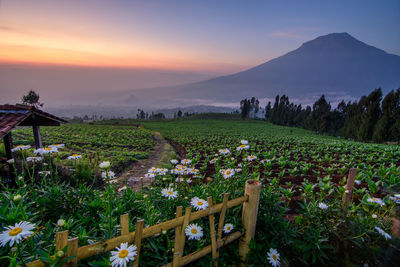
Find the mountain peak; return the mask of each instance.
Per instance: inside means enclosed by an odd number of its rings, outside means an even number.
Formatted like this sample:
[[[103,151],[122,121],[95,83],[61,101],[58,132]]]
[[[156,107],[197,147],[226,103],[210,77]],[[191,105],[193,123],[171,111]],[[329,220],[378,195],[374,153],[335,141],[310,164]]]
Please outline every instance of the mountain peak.
[[[314,39],[304,43],[302,45],[298,50],[304,51],[305,50],[316,52],[318,53],[322,51],[325,53],[329,52],[334,53],[357,53],[363,51],[363,52],[378,53],[386,53],[383,51],[367,44],[355,38],[347,32],[340,33],[333,33],[318,37]]]

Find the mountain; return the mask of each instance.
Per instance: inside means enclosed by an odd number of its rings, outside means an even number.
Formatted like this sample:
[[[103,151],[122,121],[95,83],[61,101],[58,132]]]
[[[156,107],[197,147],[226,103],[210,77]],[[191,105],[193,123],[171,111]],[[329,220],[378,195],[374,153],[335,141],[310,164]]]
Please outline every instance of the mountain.
[[[328,100],[332,101],[344,99],[355,99],[370,92],[374,89],[380,87],[386,92],[400,87],[400,56],[389,54],[382,50],[364,43],[358,40],[347,33],[332,33],[304,43],[299,48],[284,55],[245,71],[230,75],[215,78],[195,83],[173,86],[135,90],[128,94],[123,96],[125,103],[131,103],[138,102],[142,104],[174,107],[178,105],[209,105],[230,106],[237,105],[241,99],[253,96],[260,98],[272,99],[278,94],[285,94],[300,103],[309,104],[322,94],[327,95]]]

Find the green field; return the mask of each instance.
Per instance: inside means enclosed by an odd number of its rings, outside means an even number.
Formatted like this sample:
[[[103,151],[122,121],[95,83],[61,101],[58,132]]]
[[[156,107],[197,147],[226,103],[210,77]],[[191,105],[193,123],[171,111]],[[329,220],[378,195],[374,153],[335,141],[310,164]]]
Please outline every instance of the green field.
[[[222,193],[229,193],[231,198],[242,196],[245,182],[249,179],[257,179],[263,183],[255,240],[248,258],[248,266],[270,266],[265,253],[271,248],[277,249],[283,261],[295,266],[322,265],[392,265],[399,260],[400,247],[399,240],[391,233],[392,219],[399,211],[400,196],[396,197],[400,190],[400,147],[396,145],[362,143],[329,136],[322,136],[303,129],[278,126],[262,121],[248,120],[243,121],[228,115],[220,115],[211,119],[203,115],[188,119],[168,120],[158,122],[127,120],[102,121],[100,125],[67,125],[56,128],[42,128],[44,144],[64,143],[66,147],[51,155],[46,155],[43,160],[34,166],[27,164],[17,170],[21,178],[17,186],[4,188],[0,201],[1,216],[0,221],[2,229],[23,220],[42,226],[46,229],[24,243],[22,259],[29,261],[42,255],[54,253],[54,232],[68,229],[72,236],[78,236],[80,246],[117,235],[120,214],[129,213],[133,227],[137,218],[144,219],[146,227],[175,217],[174,213],[177,206],[189,207],[193,196],[205,199],[211,195],[216,202],[222,202]],[[118,172],[125,163],[140,159],[137,155],[148,156],[155,144],[151,131],[159,132],[175,149],[180,160],[187,159],[191,161],[186,170],[179,173],[171,162],[168,173],[155,172],[155,181],[152,186],[134,193],[130,188],[118,190],[123,184],[109,184],[106,180],[102,186],[75,176],[76,182],[72,182],[51,167],[70,163],[65,157],[77,151],[84,157],[70,166],[89,159],[93,153],[99,155],[92,174],[101,172],[97,163],[106,160],[111,161],[111,170]],[[172,260],[174,230],[164,234],[146,239],[143,244],[140,261],[141,266],[159,266]],[[356,182],[351,203],[344,217],[341,207],[348,172],[350,168],[357,168]],[[199,240],[187,240],[184,255],[210,244],[207,219],[200,219],[197,223],[203,227],[205,236]],[[234,243],[220,250],[220,266],[230,266],[239,262],[237,254],[237,244]],[[227,212],[227,221],[234,225],[235,230],[241,230],[240,207]],[[81,262],[93,266],[107,266],[109,262],[109,252]],[[28,130],[16,130],[14,134],[15,143],[25,144],[34,142]],[[0,247],[0,256],[11,256],[20,262],[21,258],[17,251],[10,254],[10,247]],[[169,187],[173,188],[179,195],[171,200],[163,196],[161,190]],[[33,152],[29,150],[17,153],[17,164]],[[209,266],[210,255],[190,266]],[[68,222],[64,227],[56,226],[60,217]],[[50,170],[50,175],[37,175],[38,170]],[[3,257],[0,263],[5,264],[11,260]],[[16,195],[22,196],[22,200],[14,201]],[[145,128],[132,126],[139,123]]]

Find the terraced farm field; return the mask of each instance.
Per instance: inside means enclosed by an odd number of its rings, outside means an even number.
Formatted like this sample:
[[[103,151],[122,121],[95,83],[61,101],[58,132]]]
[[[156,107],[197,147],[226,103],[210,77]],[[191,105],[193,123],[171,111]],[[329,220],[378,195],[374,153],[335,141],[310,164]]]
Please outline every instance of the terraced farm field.
[[[116,126],[100,125],[78,124],[67,124],[59,127],[42,127],[41,130],[43,145],[61,144],[65,144],[66,148],[63,154],[64,158],[71,154],[75,153],[92,158],[97,158],[95,164],[104,160],[111,160],[115,171],[121,171],[134,161],[148,157],[149,153],[156,143],[151,133],[147,130],[139,128],[136,126]],[[31,127],[22,127],[21,129],[13,131],[14,141],[14,145],[27,144],[34,146],[34,141]]]

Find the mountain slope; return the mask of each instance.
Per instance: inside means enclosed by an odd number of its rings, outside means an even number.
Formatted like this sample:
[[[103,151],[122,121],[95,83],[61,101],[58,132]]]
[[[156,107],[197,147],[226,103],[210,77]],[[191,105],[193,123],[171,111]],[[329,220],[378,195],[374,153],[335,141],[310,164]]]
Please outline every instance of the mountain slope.
[[[163,105],[206,104],[236,103],[245,97],[273,98],[278,94],[286,94],[300,102],[306,103],[324,93],[333,99],[358,97],[369,92],[378,87],[383,88],[384,92],[400,87],[400,56],[389,54],[384,51],[359,41],[347,33],[332,33],[307,42],[297,49],[284,55],[245,71],[196,83],[175,86],[145,89],[132,92],[136,100],[152,104],[163,102]]]

